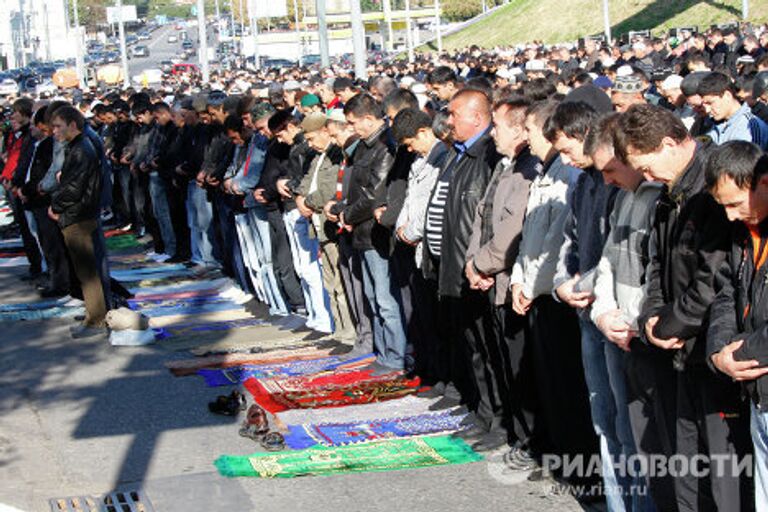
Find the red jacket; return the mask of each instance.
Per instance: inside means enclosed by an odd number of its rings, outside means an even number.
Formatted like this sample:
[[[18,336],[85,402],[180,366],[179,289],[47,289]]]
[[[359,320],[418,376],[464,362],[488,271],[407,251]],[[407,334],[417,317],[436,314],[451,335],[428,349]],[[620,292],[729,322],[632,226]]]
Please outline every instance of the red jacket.
[[[23,141],[23,132],[19,131],[20,132],[10,132],[6,138],[7,157],[6,162],[0,177],[4,180],[11,180],[17,167]]]

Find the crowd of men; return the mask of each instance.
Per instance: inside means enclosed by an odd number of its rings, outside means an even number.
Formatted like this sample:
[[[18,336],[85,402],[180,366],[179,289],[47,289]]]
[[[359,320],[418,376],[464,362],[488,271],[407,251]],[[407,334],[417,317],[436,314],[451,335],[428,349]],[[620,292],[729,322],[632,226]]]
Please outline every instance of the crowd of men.
[[[569,475],[574,483],[601,479],[609,510],[768,510],[768,365],[768,156],[768,30],[714,30],[673,40],[637,39],[625,46],[603,46],[590,39],[577,48],[533,46],[487,56],[475,48],[429,62],[381,64],[366,82],[337,69],[219,73],[210,84],[179,81],[172,89],[116,91],[75,101],[18,99],[12,103],[2,176],[30,261],[30,278],[42,277],[40,295],[83,297],[88,312],[73,337],[104,334],[106,312],[123,290],[108,278],[103,231],[105,224],[133,230],[167,261],[221,270],[274,316],[301,315],[311,338],[332,336],[353,346],[353,354],[376,353],[373,374],[403,371],[430,385],[436,408],[463,402],[472,412],[461,435],[481,452],[509,445],[508,470],[538,473],[549,455],[600,457],[601,471]],[[691,463],[686,472],[666,466],[675,455]]]

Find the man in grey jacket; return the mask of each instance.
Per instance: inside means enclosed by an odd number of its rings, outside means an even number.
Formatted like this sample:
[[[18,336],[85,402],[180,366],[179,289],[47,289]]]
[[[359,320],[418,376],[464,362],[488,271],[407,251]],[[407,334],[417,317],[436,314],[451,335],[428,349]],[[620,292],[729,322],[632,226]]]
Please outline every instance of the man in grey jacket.
[[[649,259],[648,248],[653,212],[662,190],[660,184],[644,180],[642,173],[620,161],[615,155],[613,134],[616,129],[618,114],[610,114],[601,118],[590,129],[584,143],[584,151],[592,160],[595,168],[600,171],[606,183],[620,187],[609,222],[610,232],[597,267],[593,301],[589,316],[609,343],[604,343],[604,352],[611,384],[615,394],[623,395],[616,405],[621,413],[616,416],[615,427],[627,458],[637,453],[644,457],[652,455],[673,456],[672,445],[667,424],[655,420],[666,416],[648,414],[656,408],[667,407],[674,403],[660,392],[666,382],[674,390],[674,377],[671,366],[656,363],[666,355],[659,349],[645,345],[638,339],[637,320],[644,297],[645,273]],[[631,483],[633,502],[626,505],[636,510],[648,510],[644,503],[652,498],[659,510],[674,510],[676,506],[671,476],[656,475],[651,479],[639,475]],[[625,432],[632,436],[625,440]]]
[[[492,416],[503,428],[502,435],[487,436],[472,446],[475,450],[494,449],[508,442],[518,447],[527,447],[532,432],[533,418],[529,399],[523,397],[533,386],[533,382],[525,382],[523,377],[530,375],[529,368],[522,368],[525,345],[525,318],[512,313],[509,278],[519,247],[530,181],[527,176],[537,175],[541,168],[541,161],[530,153],[524,128],[525,112],[531,102],[521,97],[513,97],[496,104],[493,115],[494,125],[492,132],[498,150],[504,157],[497,165],[485,194],[477,208],[466,258],[465,273],[471,289],[485,291],[488,302],[486,346],[478,354],[479,361],[473,361],[474,378],[479,389],[482,407],[478,407],[478,414],[484,413]]]
[[[572,390],[573,382],[584,378],[578,354],[573,356],[573,346],[578,348],[579,330],[576,316],[572,309],[554,300],[551,294],[558,257],[563,241],[564,224],[567,216],[570,191],[581,171],[564,163],[550,142],[544,137],[543,126],[557,107],[557,102],[548,101],[533,104],[526,113],[525,126],[531,152],[543,161],[541,172],[531,182],[519,251],[510,278],[513,310],[519,315],[526,316],[530,332],[535,383],[533,387],[537,396],[536,427],[528,448],[514,451],[508,459],[514,468],[528,469],[535,465],[534,458],[537,453],[570,454],[585,452],[579,446],[580,431],[591,430],[590,422],[581,420],[582,413],[569,393],[563,393],[564,389]]]

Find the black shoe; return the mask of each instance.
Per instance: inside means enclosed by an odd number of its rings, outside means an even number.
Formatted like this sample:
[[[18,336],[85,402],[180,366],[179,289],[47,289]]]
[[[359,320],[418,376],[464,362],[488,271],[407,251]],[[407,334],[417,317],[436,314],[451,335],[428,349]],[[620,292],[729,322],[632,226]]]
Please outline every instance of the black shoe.
[[[490,432],[487,429],[481,426],[476,425],[468,429],[453,434],[453,437],[459,438],[467,441],[478,442],[485,436]]]
[[[506,431],[500,430],[492,430],[484,435],[482,435],[478,441],[471,445],[473,450],[480,453],[493,451],[503,447],[508,447],[508,437]]]
[[[302,341],[317,341],[325,338],[329,335],[328,334],[318,331],[313,330],[303,338],[302,337]]]
[[[431,411],[435,411],[442,410],[454,407],[460,404],[460,400],[446,396],[445,396],[427,408]]]
[[[445,389],[445,383],[439,382],[427,390],[422,392],[417,393],[417,397],[431,399],[441,397],[443,396]]]
[[[189,259],[189,258],[179,255],[175,255],[170,258],[166,260],[166,263],[185,263],[190,260]]]
[[[24,282],[29,282],[34,281],[38,279],[42,276],[42,272],[37,272],[35,273],[31,272],[23,276],[19,279]]]
[[[68,295],[68,290],[63,290],[51,288],[44,288],[39,290],[39,293],[42,298],[59,298]]]

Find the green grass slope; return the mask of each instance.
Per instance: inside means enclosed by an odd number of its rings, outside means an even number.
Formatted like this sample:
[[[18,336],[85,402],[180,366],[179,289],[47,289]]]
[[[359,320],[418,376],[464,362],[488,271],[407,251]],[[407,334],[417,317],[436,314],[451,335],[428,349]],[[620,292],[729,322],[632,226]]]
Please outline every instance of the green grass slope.
[[[450,49],[468,46],[473,44],[483,47],[521,43],[539,40],[549,43],[574,41],[580,37],[603,32],[602,0],[511,0],[509,4],[474,24],[444,38],[444,48]],[[656,31],[675,27],[697,25],[702,29],[716,23],[725,23],[737,20],[741,14],[742,0],[609,0],[613,36],[616,37],[631,30],[651,29]],[[749,22],[760,23],[768,21],[768,0],[750,0]]]

